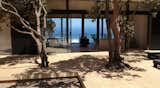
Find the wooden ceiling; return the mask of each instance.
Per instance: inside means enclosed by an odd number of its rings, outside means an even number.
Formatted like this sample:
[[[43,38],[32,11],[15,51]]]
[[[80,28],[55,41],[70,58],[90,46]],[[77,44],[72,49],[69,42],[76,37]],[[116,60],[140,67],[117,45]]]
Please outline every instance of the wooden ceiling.
[[[89,12],[91,9],[95,4],[95,0],[50,0],[46,0],[47,2],[47,7],[48,11],[53,10],[54,10],[54,12],[58,10],[58,11],[62,11],[67,10],[67,1],[68,1],[68,10],[81,11],[85,11]],[[148,0],[129,0],[131,1],[130,6],[130,10],[146,11],[149,9],[145,7],[147,7],[143,2]],[[122,4],[124,11],[125,9],[125,5],[123,2],[123,6]],[[110,6],[110,10],[112,10],[112,3]],[[54,16],[54,13],[50,13],[49,15],[53,15]],[[128,0],[122,0],[124,2]],[[100,1],[104,1],[106,0],[102,0]],[[57,15],[57,14],[55,15],[56,17]],[[74,16],[73,14],[72,16]]]

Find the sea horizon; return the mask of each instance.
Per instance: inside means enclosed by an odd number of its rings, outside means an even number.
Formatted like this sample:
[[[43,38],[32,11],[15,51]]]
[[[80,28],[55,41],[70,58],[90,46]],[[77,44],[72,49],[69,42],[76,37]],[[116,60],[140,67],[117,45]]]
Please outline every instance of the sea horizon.
[[[79,42],[81,35],[81,29],[82,29],[81,27],[82,23],[81,18],[69,18],[69,37],[71,41],[71,43],[79,43]],[[96,35],[97,21],[97,20],[92,21],[94,20],[92,19],[85,18],[84,21],[85,25],[84,23],[85,36],[89,39],[89,42],[94,42],[92,36],[95,35]],[[61,30],[61,18],[52,18],[52,21],[54,21],[56,25],[54,29],[54,32],[49,36],[52,37],[60,38],[62,37]],[[66,18],[63,18],[63,38],[67,37],[66,36]],[[104,18],[103,23],[104,23],[103,28],[103,38],[107,38],[106,23]],[[102,28],[102,24],[101,24],[102,22],[100,21],[100,27],[99,34],[99,38],[101,38],[102,29],[100,28]]]

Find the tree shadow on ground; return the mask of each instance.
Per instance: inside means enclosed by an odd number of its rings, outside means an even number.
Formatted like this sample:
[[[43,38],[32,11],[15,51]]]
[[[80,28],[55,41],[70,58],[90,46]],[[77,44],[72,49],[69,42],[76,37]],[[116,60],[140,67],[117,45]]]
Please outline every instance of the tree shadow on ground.
[[[8,87],[6,88],[25,88],[23,87],[28,88],[34,88],[32,87],[37,88],[82,88],[80,84],[78,79],[76,78],[58,78],[60,79],[56,78],[58,79],[43,79],[29,80],[25,81],[27,80],[16,81],[14,84],[8,83],[7,85]]]
[[[130,63],[134,63],[139,62],[146,60],[150,60],[147,55],[144,51],[139,51],[133,50],[135,51],[130,51],[122,53],[122,57],[124,57],[125,61],[126,61]]]
[[[102,59],[89,55],[85,55],[78,57],[67,60],[51,63],[49,68],[45,69],[41,68],[33,68],[27,69],[24,73],[18,74],[16,74],[12,75],[18,79],[26,79],[41,78],[58,77],[66,77],[75,75],[75,73],[79,73],[82,80],[85,80],[86,75],[90,73],[95,72],[102,76],[103,78],[118,79],[122,79],[127,77],[132,78],[140,78],[141,76],[141,75],[137,73],[137,74],[127,71],[129,70],[117,71],[117,72],[109,70],[110,69],[105,68],[106,62],[107,64],[107,59],[105,58],[100,58]],[[136,67],[132,67],[132,69],[131,70],[143,72],[146,71],[144,68]],[[31,81],[30,85],[34,84]],[[39,85],[40,85],[40,83],[36,84]]]
[[[21,55],[23,56],[18,55],[16,56],[9,56],[1,58],[0,59],[0,65],[4,65],[9,64],[7,65],[11,66],[18,64],[29,63],[34,63],[34,60],[38,57],[36,56],[32,55],[34,56],[30,55]]]
[[[139,56],[147,58],[147,55],[144,51],[140,50],[130,50],[132,51],[127,51],[122,53],[122,55],[129,56]]]
[[[53,68],[53,69],[58,70],[64,72],[74,72],[83,73],[83,76],[82,77],[84,78],[86,74],[92,72],[96,72],[103,75],[107,75],[105,76],[103,76],[108,78],[118,77],[123,78],[123,76],[129,76],[136,77],[140,77],[140,75],[136,74],[129,73],[125,72],[125,69],[116,70],[112,70],[105,68],[105,66],[107,62],[106,58],[99,59],[99,58],[88,55],[85,55],[72,59],[64,61],[62,61],[54,63],[51,64]],[[132,67],[131,70],[139,71],[143,72],[146,71],[144,68],[136,67]],[[112,75],[112,73],[117,73],[117,75]],[[110,73],[108,74],[105,73]],[[122,74],[119,74],[120,73]]]
[[[82,78],[85,79],[85,76],[89,73],[96,72],[106,78],[123,78],[125,76],[129,76],[134,78],[135,77],[142,77],[138,74],[134,74],[129,72],[124,72],[127,70],[122,70],[112,71],[104,67],[106,66],[107,60],[104,58],[100,59],[93,56],[88,55],[85,55],[71,59],[63,61],[55,62],[56,63],[51,63],[49,68],[46,69],[36,68],[27,69],[26,72],[19,74],[15,74],[14,76],[19,79],[37,78],[42,77],[42,78],[51,77],[69,76],[73,75],[73,73],[79,73]],[[143,71],[147,71],[143,68],[137,67],[132,67],[132,69],[130,70],[145,72]]]

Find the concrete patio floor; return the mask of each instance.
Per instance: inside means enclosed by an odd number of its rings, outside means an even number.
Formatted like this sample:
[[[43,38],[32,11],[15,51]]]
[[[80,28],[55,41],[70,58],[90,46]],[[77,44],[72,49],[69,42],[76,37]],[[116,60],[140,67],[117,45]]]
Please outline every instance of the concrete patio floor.
[[[148,59],[146,54],[142,51],[130,51],[121,55],[125,58],[124,60],[125,62],[130,64],[134,69],[130,70],[125,70],[121,72],[113,72],[106,69],[105,68],[106,61],[108,61],[107,56],[108,58],[108,52],[88,52],[72,53],[52,54],[47,57],[49,57],[50,67],[46,69],[40,69],[38,65],[34,63],[34,61],[35,57],[29,56],[31,57],[20,56],[0,55],[0,80],[11,80],[18,79],[39,78],[51,77],[62,76],[66,76],[76,72],[79,74],[84,83],[86,87],[87,88],[157,88],[159,87],[160,77],[160,69],[157,69],[153,67],[153,65],[152,60]]]

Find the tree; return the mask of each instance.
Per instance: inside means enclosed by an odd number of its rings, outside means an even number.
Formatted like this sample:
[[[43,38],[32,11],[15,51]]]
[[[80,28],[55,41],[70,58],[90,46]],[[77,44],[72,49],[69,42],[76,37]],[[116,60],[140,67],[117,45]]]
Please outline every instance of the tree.
[[[129,68],[130,66],[122,61],[124,59],[120,56],[121,52],[121,45],[122,41],[121,37],[120,28],[118,20],[120,15],[119,12],[120,14],[120,9],[119,0],[113,0],[113,13],[111,18],[109,15],[109,8],[110,10],[109,6],[110,2],[109,0],[106,0],[106,11],[105,15],[107,28],[108,35],[109,45],[109,61],[106,66],[107,68],[112,69],[118,69],[125,68]],[[113,44],[112,46],[112,33],[110,32],[113,32],[114,39]]]
[[[152,16],[152,17],[156,17],[160,9],[160,0],[147,0],[143,2],[146,4],[146,9],[147,7],[149,11]]]
[[[99,30],[100,24],[99,26],[100,20],[100,18],[103,18],[105,16],[102,14],[102,10],[104,10],[105,4],[104,2],[97,0],[94,1],[94,6],[92,7],[90,11],[90,15],[94,18],[92,21],[95,21],[97,19],[97,33],[95,37],[97,38],[95,38],[96,42],[96,48],[99,48]],[[103,36],[102,35],[102,37],[103,37]],[[96,18],[96,19],[95,19],[95,18]]]
[[[10,14],[16,18],[16,20],[18,20],[22,26],[24,30],[16,28],[13,24],[10,28],[20,33],[25,34],[32,36],[32,37],[36,43],[37,47],[38,54],[41,59],[41,66],[44,67],[48,67],[48,63],[47,56],[45,48],[45,36],[44,38],[45,33],[44,33],[46,29],[46,18],[47,12],[45,6],[45,0],[20,0],[22,1],[16,0],[0,0],[0,9],[5,12]],[[20,14],[18,10],[21,8],[19,7],[14,6],[18,3],[17,2],[21,3],[22,4],[21,6],[26,6],[30,5],[31,7],[34,11],[34,16],[36,20],[35,23],[36,23],[36,27],[32,27],[30,22],[26,20],[24,16],[21,14]],[[31,12],[27,14],[32,14]],[[42,17],[43,23],[41,20]],[[18,5],[20,6],[20,4]],[[23,10],[24,12],[24,9]]]
[[[122,39],[121,39],[124,34],[127,34],[127,38],[129,33],[130,35],[130,33],[127,32],[130,30],[130,23],[126,20],[122,19],[124,18],[124,16],[120,16],[121,8],[120,3],[121,5],[121,0],[112,0],[110,3],[110,0],[95,0],[96,3],[95,4],[92,8],[91,11],[91,16],[95,17],[93,18],[97,18],[104,17],[104,15],[106,19],[107,33],[109,34],[107,34],[109,49],[109,63],[107,63],[106,67],[110,69],[112,69],[116,68],[116,69],[128,67],[130,66],[124,63],[123,62],[121,56],[120,58],[122,43]],[[113,3],[113,12],[112,17],[109,12],[110,12],[110,4]],[[105,15],[101,12],[104,10],[106,10],[105,13]],[[112,36],[114,36],[114,40],[112,40]],[[129,25],[129,27],[127,26],[125,25]]]
[[[122,19],[124,18],[120,18],[121,7],[120,4],[121,0],[112,0],[113,6],[113,13],[111,18],[109,15],[109,11],[110,7],[109,9],[110,1],[108,0],[106,0],[106,12],[105,16],[106,18],[107,28],[109,43],[109,63],[107,63],[106,67],[109,68],[113,69],[116,68],[116,69],[123,68],[129,68],[131,67],[127,64],[123,62],[123,58],[120,56],[121,50],[121,41],[122,43],[121,34],[121,29],[124,33],[125,32],[127,39],[131,36],[132,37],[134,33],[133,28],[134,30],[134,23],[131,22],[130,24],[129,20],[129,16],[127,16],[125,22],[126,20],[126,25],[121,25],[120,21],[118,21],[119,18]],[[143,8],[147,8],[150,14],[152,14],[153,18],[154,16],[155,18],[158,13],[160,9],[160,0],[144,0],[144,4],[145,2],[147,7],[145,7]],[[112,33],[110,32],[113,32],[114,40],[114,45],[112,45],[112,40],[111,42]],[[137,3],[143,3],[141,2],[137,0]],[[128,1],[125,3],[129,3],[130,0],[126,0]],[[126,9],[130,7],[126,6]],[[125,15],[129,15],[129,13],[128,13]],[[124,29],[121,27],[125,27]],[[137,7],[134,8],[138,9]],[[132,31],[131,33],[129,32]]]

